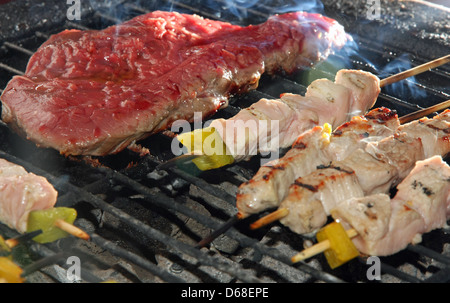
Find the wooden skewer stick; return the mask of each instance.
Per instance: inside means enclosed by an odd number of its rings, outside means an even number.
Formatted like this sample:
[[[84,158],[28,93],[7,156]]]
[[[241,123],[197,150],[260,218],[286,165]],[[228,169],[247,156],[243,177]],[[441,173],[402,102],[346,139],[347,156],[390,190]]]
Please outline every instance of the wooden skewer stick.
[[[271,213],[259,219],[251,224],[250,227],[252,229],[257,229],[261,227],[281,219],[285,217],[289,214],[289,210],[286,208],[278,208],[278,209]]]
[[[273,212],[268,214],[268,215],[262,217],[250,225],[250,228],[254,230],[254,229],[258,229],[264,226],[268,225],[285,217],[289,214],[289,209],[285,208],[279,208]]]
[[[91,238],[90,237],[86,232],[75,226],[61,219],[59,219],[54,222],[55,226],[68,233],[74,236],[84,240],[88,240]]]
[[[406,115],[399,118],[400,124],[403,124],[423,117],[433,113],[434,112],[440,111],[446,109],[450,106],[450,100],[445,101],[432,106],[422,109]]]
[[[86,232],[75,226],[61,219],[55,221],[54,225],[64,231],[78,238],[85,240],[89,240],[90,236]],[[27,241],[37,236],[42,233],[42,230],[38,230],[30,232],[17,236],[19,237],[12,238],[5,240],[5,244],[10,248],[13,248],[22,242]]]
[[[291,258],[291,262],[295,263],[299,262],[316,255],[322,253],[326,250],[330,248],[330,241],[328,240],[324,240],[302,251]],[[346,230],[346,232],[349,238],[357,237],[358,233],[355,229],[348,229],[350,230]]]
[[[19,244],[30,240],[36,236],[42,233],[42,230],[37,230],[35,231],[34,231],[19,235],[19,236],[5,240],[5,243],[9,248],[13,248]]]
[[[219,228],[217,229],[208,236],[200,241],[196,246],[197,248],[201,248],[205,246],[213,241],[220,235],[227,231],[230,228],[238,221],[241,219],[237,216],[233,216]]]
[[[416,75],[422,73],[431,69],[447,63],[450,62],[450,54],[431,61],[421,65],[412,68],[403,72],[398,73],[394,75],[388,77],[380,81],[380,87],[384,87],[385,86],[405,79]]]

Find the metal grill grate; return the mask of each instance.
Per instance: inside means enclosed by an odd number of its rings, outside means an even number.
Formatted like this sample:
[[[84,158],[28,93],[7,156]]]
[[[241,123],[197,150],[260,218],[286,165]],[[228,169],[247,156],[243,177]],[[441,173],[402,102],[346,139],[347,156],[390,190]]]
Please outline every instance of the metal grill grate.
[[[321,255],[308,262],[290,265],[291,253],[300,250],[309,239],[292,234],[281,226],[275,225],[257,232],[248,230],[244,223],[231,228],[223,238],[217,239],[211,250],[194,248],[195,243],[211,231],[219,227],[234,214],[235,192],[239,184],[252,177],[258,168],[256,160],[227,167],[211,173],[196,174],[175,168],[161,172],[155,168],[172,157],[169,146],[171,138],[164,134],[155,135],[139,143],[150,149],[150,155],[142,156],[130,150],[112,156],[90,159],[64,158],[55,151],[40,149],[12,133],[5,125],[1,125],[0,156],[48,179],[60,193],[57,205],[75,207],[79,213],[76,223],[91,234],[91,242],[69,238],[47,245],[27,243],[27,253],[33,255],[29,269],[41,269],[30,274],[30,279],[64,282],[65,261],[69,255],[82,256],[82,278],[89,283],[112,279],[151,282],[259,282],[264,281],[287,282],[317,282],[367,281],[365,259],[355,260],[335,271],[330,271]],[[231,9],[225,1],[220,1],[212,8],[199,1],[177,2],[130,3],[117,0],[113,7],[103,7],[88,10],[89,14],[83,15],[80,21],[69,21],[63,17],[61,23],[36,29],[27,35],[2,42],[0,49],[0,87],[4,87],[12,76],[22,74],[31,55],[50,35],[67,28],[99,29],[156,9],[171,10],[199,14],[205,17],[244,25],[263,21],[270,15],[278,11],[279,7],[265,3],[248,8],[237,6]],[[445,282],[450,278],[449,231],[439,230],[426,235],[422,244],[410,247],[396,255],[382,259],[382,271],[387,281],[428,282]],[[402,88],[408,87],[407,93],[402,95],[383,90],[376,105],[396,109],[400,115],[450,99],[450,70],[446,66],[417,77],[416,81],[404,80]],[[350,68],[358,68],[380,73],[376,66],[383,66],[405,54],[403,61],[419,65],[430,59],[363,37],[358,37],[359,53],[349,56],[339,53],[332,56],[327,62],[344,62]],[[233,96],[229,106],[217,115],[229,118],[242,108],[264,97],[275,98],[286,91],[303,94],[307,86],[303,80],[307,73],[299,73],[293,76],[263,77],[257,90],[241,96]],[[0,224],[0,233],[8,237],[17,236],[16,232]],[[411,87],[427,93],[425,97],[411,96]],[[316,68],[326,76],[331,74]],[[43,263],[32,263],[40,258]]]

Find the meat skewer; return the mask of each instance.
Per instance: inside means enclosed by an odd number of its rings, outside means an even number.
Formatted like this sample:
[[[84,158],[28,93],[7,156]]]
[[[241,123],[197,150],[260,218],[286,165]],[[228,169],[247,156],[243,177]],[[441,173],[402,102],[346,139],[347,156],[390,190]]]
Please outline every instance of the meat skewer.
[[[290,187],[289,194],[279,205],[280,210],[253,223],[252,228],[258,228],[268,223],[275,218],[295,232],[302,234],[312,233],[325,224],[330,211],[343,201],[350,199],[378,193],[386,193],[409,173],[416,162],[436,155],[445,156],[450,152],[450,144],[448,137],[450,130],[450,110],[447,110],[431,119],[425,118],[399,126],[397,133],[377,142],[370,142],[364,149],[357,149],[348,157],[341,161],[332,162],[330,166],[321,168],[309,175],[297,179]]]
[[[219,228],[214,231],[208,236],[201,240],[197,245],[197,247],[202,247],[212,242],[214,239],[234,225],[237,222],[246,217],[237,215],[232,217]],[[411,119],[420,117],[420,115],[426,115],[430,114],[430,113],[427,107],[426,109],[420,110],[416,112],[411,115],[407,115],[406,117],[401,117],[400,120],[404,122],[410,122]],[[279,209],[276,213],[268,216],[268,221],[272,222],[277,220],[287,215],[286,209]],[[449,102],[442,102],[439,109],[435,106],[433,106],[433,111],[438,110],[442,110],[446,108],[450,105],[450,99]],[[295,178],[291,180],[293,181],[288,181],[289,185],[293,183]],[[351,121],[350,124],[346,124],[351,126]],[[274,218],[270,216],[276,216]],[[356,117],[352,119],[357,119]]]
[[[214,119],[208,127],[177,135],[177,139],[192,153],[203,155],[191,161],[201,170],[208,170],[248,159],[257,154],[267,154],[278,152],[279,148],[286,148],[292,146],[298,135],[311,128],[328,123],[334,128],[350,119],[352,114],[364,113],[374,105],[380,91],[380,80],[371,73],[358,70],[340,70],[337,74],[334,82],[327,79],[319,79],[312,82],[308,87],[305,96],[286,93],[281,95],[277,100],[262,99],[228,119]],[[208,145],[207,140],[214,141],[214,147]],[[217,146],[223,146],[222,149],[217,150]]]
[[[395,112],[385,108],[377,108],[362,116],[356,116],[350,121],[336,128],[334,132],[328,134],[327,127],[316,127],[302,134],[293,145],[291,149],[281,158],[273,161],[267,165],[261,167],[253,178],[239,186],[236,197],[236,205],[239,211],[238,217],[244,218],[248,216],[276,206],[285,198],[289,190],[289,186],[298,178],[314,171],[317,166],[327,164],[334,160],[340,160],[345,158],[354,150],[360,147],[364,147],[367,143],[393,134],[399,126],[399,121]]]
[[[45,178],[26,171],[23,167],[0,158],[0,222],[16,230],[21,234],[41,229],[44,233],[35,237],[34,240],[48,242],[68,234],[87,240],[90,237],[85,232],[71,224],[77,215],[75,209],[60,207],[54,207],[57,200],[58,193],[53,187]],[[64,231],[62,234],[58,229]]]
[[[167,163],[163,164],[162,168],[166,168],[172,165],[191,161],[201,170],[213,169],[233,163],[248,159],[257,154],[269,154],[292,145],[299,134],[315,126],[329,123],[334,128],[356,115],[366,113],[375,103],[381,87],[417,74],[450,61],[450,54],[382,80],[370,73],[358,70],[341,70],[337,72],[334,82],[327,79],[319,79],[312,82],[308,87],[305,96],[290,94],[283,94],[279,99],[273,100],[262,99],[248,108],[242,110],[232,118],[226,119],[216,119],[207,127],[178,135],[177,139],[188,149],[189,153],[173,159]]]
[[[353,243],[359,252],[368,255],[384,256],[391,255],[404,249],[408,244],[418,244],[421,240],[421,235],[435,229],[446,227],[446,221],[450,216],[450,166],[442,160],[441,156],[434,156],[425,160],[417,162],[414,168],[410,173],[397,187],[398,191],[392,199],[386,194],[378,194],[347,200],[331,211],[332,217],[344,227],[349,238],[353,238]],[[330,249],[330,241],[324,240],[315,245],[308,248],[292,257],[293,264]],[[349,260],[340,260],[344,262]]]
[[[14,76],[2,93],[2,120],[16,131],[42,147],[54,148],[64,155],[79,155],[102,156],[119,152],[133,142],[167,129],[178,119],[193,121],[195,112],[200,112],[203,118],[211,115],[226,105],[231,94],[245,92],[255,88],[262,73],[273,74],[282,70],[288,73],[307,67],[328,57],[330,53],[343,47],[350,38],[338,22],[322,15],[297,12],[271,16],[265,23],[245,27],[176,12],[154,11],[102,30],[67,30],[50,37],[30,58],[24,76]]]
[[[355,117],[351,122],[339,127],[332,133],[331,138],[324,140],[319,128],[317,128],[308,135],[301,136],[293,146],[300,146],[316,147],[329,144],[326,149],[318,148],[312,148],[304,150],[293,148],[282,158],[275,160],[260,168],[256,175],[249,181],[240,185],[236,198],[236,202],[239,212],[238,216],[243,217],[259,212],[270,207],[278,206],[281,201],[287,194],[289,185],[293,183],[295,179],[313,171],[317,165],[325,164],[334,160],[338,161],[344,159],[357,148],[362,148],[367,141],[388,136],[394,133],[398,125],[398,121],[388,112],[379,112],[377,108],[366,115],[364,120]],[[400,122],[404,123],[413,118],[446,108],[450,104],[450,100],[421,111],[402,117]],[[323,153],[323,149],[328,151]]]

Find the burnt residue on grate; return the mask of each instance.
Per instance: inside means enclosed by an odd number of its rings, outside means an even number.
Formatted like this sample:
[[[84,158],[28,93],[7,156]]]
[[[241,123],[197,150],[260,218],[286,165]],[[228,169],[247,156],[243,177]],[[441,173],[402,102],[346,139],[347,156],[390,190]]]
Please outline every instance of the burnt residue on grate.
[[[70,255],[80,256],[86,282],[96,282],[110,279],[129,282],[257,282],[261,281],[278,282],[367,282],[365,258],[361,257],[333,271],[329,269],[323,255],[295,265],[290,265],[290,257],[311,243],[312,239],[293,234],[288,229],[276,224],[254,231],[248,229],[248,221],[241,222],[213,242],[210,249],[196,249],[195,243],[220,226],[235,214],[235,193],[239,185],[253,176],[259,168],[260,158],[208,172],[200,172],[193,167],[158,170],[159,165],[173,157],[170,148],[172,137],[160,133],[137,143],[149,152],[139,154],[139,147],[106,157],[63,157],[53,150],[40,148],[13,133],[4,125],[0,125],[0,156],[23,166],[28,170],[46,177],[54,184],[60,194],[57,205],[75,207],[79,214],[76,224],[91,234],[91,242],[68,238],[46,245],[31,244],[25,249],[31,258],[24,261],[30,271],[30,281],[65,282],[66,258]],[[296,1],[260,1],[249,6],[228,1],[164,1],[81,1],[81,20],[67,20],[67,3],[49,0],[39,2],[16,0],[2,6],[0,25],[0,90],[12,76],[23,73],[30,55],[52,34],[68,28],[99,29],[156,9],[179,11],[242,25],[264,21],[269,15],[291,9],[303,9]],[[380,75],[390,63],[417,65],[443,55],[449,42],[441,36],[447,29],[448,12],[427,6],[422,3],[403,1],[381,1],[381,18],[367,21],[366,1],[326,1],[321,5],[312,6],[314,10],[325,13],[341,22],[358,42],[354,53],[337,53],[327,61],[342,67],[366,69]],[[429,281],[446,282],[449,278],[450,242],[448,230],[436,230],[424,236],[422,244],[382,259],[382,282],[416,282]],[[450,67],[442,66],[413,80],[403,81],[398,91],[383,90],[376,106],[386,106],[398,111],[399,115],[449,99]],[[304,94],[310,73],[306,71],[293,75],[262,76],[258,90],[231,97],[229,106],[214,117],[229,117],[262,98],[276,98],[283,92]],[[319,67],[310,72],[329,77],[333,72]],[[417,10],[431,9],[433,20],[418,15]],[[17,234],[1,224],[0,233],[9,237]],[[411,95],[417,91],[425,95]]]

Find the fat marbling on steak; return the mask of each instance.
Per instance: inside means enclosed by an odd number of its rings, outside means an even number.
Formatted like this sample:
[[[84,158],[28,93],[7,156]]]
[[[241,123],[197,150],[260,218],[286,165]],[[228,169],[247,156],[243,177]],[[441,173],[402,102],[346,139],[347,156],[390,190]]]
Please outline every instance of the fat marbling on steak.
[[[257,87],[262,72],[273,73],[283,70],[289,72],[311,65],[325,58],[334,50],[343,46],[349,39],[342,26],[335,21],[321,15],[299,12],[274,15],[262,24],[243,27],[224,22],[208,20],[199,16],[170,12],[156,11],[101,30],[66,30],[49,38],[29,60],[25,75],[12,77],[2,95],[2,119],[13,129],[41,147],[51,147],[66,155],[105,155],[118,152],[133,142],[166,129],[177,119],[192,121],[195,112],[201,112],[205,118],[226,105],[230,94],[244,92]]]

